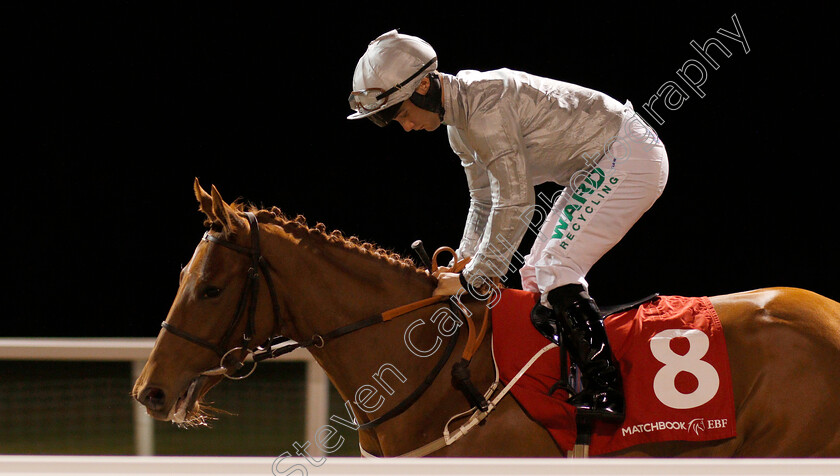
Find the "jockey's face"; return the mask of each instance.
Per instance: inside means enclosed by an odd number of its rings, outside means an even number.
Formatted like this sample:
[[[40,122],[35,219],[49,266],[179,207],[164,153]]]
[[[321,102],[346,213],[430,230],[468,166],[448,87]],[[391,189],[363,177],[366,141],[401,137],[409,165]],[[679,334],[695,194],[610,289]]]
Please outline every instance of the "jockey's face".
[[[436,113],[422,109],[416,106],[409,100],[404,100],[397,114],[393,119],[398,121],[405,131],[421,130],[432,131],[438,128],[441,123],[440,116]],[[430,85],[430,81],[427,76],[421,81],[420,85],[416,88],[416,92],[424,95],[428,92]]]
[[[432,131],[436,129],[440,126],[441,122],[437,113],[422,109],[416,106],[408,100],[402,103],[399,111],[393,120],[398,121],[405,131],[421,130]]]

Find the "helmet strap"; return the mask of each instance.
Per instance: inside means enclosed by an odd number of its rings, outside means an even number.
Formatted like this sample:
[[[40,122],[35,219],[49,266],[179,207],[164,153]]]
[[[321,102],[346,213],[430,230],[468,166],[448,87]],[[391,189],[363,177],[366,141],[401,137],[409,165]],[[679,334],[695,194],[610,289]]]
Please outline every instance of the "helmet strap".
[[[424,110],[437,113],[442,121],[444,116],[445,111],[441,101],[441,87],[438,75],[434,72],[428,74],[428,78],[430,79],[430,85],[428,90],[425,95],[419,93],[415,91],[408,99],[416,106]]]

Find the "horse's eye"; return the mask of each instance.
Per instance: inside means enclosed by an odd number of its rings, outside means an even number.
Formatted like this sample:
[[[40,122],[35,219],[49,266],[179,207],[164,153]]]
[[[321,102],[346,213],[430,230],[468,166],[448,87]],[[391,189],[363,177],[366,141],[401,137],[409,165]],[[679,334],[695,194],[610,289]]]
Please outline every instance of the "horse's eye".
[[[207,286],[209,287],[205,288],[201,295],[201,298],[207,299],[214,298],[218,297],[221,293],[221,288],[214,287],[212,286]]]

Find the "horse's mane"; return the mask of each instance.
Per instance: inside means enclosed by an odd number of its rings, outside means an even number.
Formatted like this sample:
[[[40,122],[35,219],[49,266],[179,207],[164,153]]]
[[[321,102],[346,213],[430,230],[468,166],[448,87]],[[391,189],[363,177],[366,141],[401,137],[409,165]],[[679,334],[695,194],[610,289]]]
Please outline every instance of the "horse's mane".
[[[370,242],[363,241],[356,236],[345,237],[341,231],[337,230],[328,231],[325,224],[318,222],[313,226],[309,226],[305,217],[299,213],[294,219],[289,219],[281,209],[275,206],[268,209],[262,209],[252,204],[235,201],[229,205],[240,213],[249,212],[254,214],[260,223],[274,224],[283,228],[293,228],[310,237],[320,240],[324,243],[350,250],[366,256],[381,260],[390,265],[418,273],[426,274],[425,270],[419,268],[411,258],[407,258],[392,250],[386,249]]]

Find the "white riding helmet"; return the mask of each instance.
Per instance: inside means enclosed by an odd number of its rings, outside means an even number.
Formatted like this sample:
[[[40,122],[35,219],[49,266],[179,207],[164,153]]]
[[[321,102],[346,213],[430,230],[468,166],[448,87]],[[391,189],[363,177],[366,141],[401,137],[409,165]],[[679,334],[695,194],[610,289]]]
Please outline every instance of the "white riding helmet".
[[[349,98],[350,106],[355,112],[346,118],[353,120],[367,117],[380,126],[385,126],[396,113],[396,108],[386,111],[408,99],[413,93],[427,72],[431,72],[437,70],[437,58],[434,49],[425,41],[420,38],[399,33],[395,30],[391,30],[372,41],[368,46],[367,50],[357,63],[353,78],[353,91]]]

